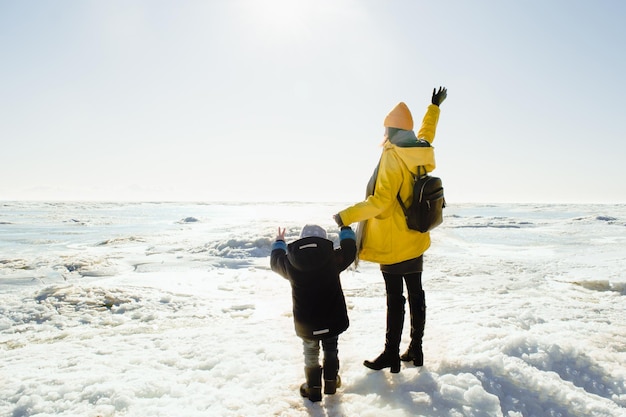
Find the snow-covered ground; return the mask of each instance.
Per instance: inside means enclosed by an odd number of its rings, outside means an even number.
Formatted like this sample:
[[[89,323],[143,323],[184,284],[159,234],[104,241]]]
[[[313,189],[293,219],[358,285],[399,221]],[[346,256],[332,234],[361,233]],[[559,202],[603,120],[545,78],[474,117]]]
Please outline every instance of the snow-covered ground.
[[[373,359],[383,349],[385,313],[384,286],[376,264],[363,263],[341,275],[352,325],[338,340],[343,387],[315,405],[299,396],[298,389],[304,378],[301,345],[293,330],[289,283],[269,270],[269,249],[279,225],[288,227],[288,239],[295,239],[302,224],[314,222],[328,228],[333,239],[337,232],[330,216],[346,205],[311,203],[243,204],[106,203],[58,203],[4,202],[0,206],[0,416],[363,416],[506,416],[511,417],[626,416],[626,205],[453,205],[446,208],[444,224],[432,233],[433,245],[425,257],[424,285],[428,304],[423,368],[403,364],[400,374],[372,371],[362,366],[363,359]],[[409,341],[406,327],[402,349]]]

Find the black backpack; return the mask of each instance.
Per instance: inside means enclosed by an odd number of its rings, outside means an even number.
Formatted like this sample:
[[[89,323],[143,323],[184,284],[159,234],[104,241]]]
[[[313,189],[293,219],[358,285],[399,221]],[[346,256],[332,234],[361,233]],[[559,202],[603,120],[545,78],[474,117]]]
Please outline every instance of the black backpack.
[[[425,167],[419,166],[417,175],[414,175],[413,196],[409,206],[405,207],[398,193],[397,198],[404,213],[408,228],[414,230],[424,233],[433,229],[442,223],[443,219],[443,209],[446,205],[445,203],[444,192],[441,179],[427,174]],[[422,174],[422,168],[424,173]]]

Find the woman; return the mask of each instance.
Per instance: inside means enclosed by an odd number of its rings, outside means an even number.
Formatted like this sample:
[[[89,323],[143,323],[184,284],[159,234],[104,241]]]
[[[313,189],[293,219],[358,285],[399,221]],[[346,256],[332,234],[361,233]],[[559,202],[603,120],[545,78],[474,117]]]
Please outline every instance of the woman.
[[[428,173],[435,168],[434,152],[432,147],[440,112],[439,106],[447,98],[447,88],[434,89],[431,101],[417,136],[413,131],[413,118],[406,104],[401,102],[384,119],[385,137],[381,158],[367,186],[366,200],[345,209],[333,217],[339,226],[360,222],[357,232],[357,259],[378,263],[385,282],[387,311],[385,349],[374,361],[363,361],[366,367],[376,370],[387,368],[393,373],[400,372],[400,361],[413,361],[415,366],[423,366],[422,340],[425,323],[425,297],[421,282],[423,254],[430,246],[430,234],[408,229],[402,209],[397,199],[398,194],[406,206],[412,196],[412,175],[417,174],[417,166],[424,166]],[[403,294],[403,279],[407,286],[411,324],[411,342],[406,352],[400,357],[399,351],[405,312],[405,298]]]

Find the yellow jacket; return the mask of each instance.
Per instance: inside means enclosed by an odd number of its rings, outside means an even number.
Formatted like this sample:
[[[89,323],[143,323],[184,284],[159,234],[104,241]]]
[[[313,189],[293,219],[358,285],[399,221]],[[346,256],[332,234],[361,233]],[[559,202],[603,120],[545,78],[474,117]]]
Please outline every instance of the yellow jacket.
[[[379,163],[373,196],[369,195],[365,200],[345,209],[339,213],[344,225],[349,225],[358,222],[363,222],[358,227],[363,227],[361,244],[358,255],[359,259],[385,265],[393,264],[421,256],[430,246],[430,234],[408,229],[404,215],[396,197],[399,193],[406,206],[412,197],[412,174],[417,174],[417,166],[425,166],[428,173],[435,168],[434,147],[407,147],[397,146],[386,140]],[[439,106],[429,105],[417,137],[433,143],[440,112]]]

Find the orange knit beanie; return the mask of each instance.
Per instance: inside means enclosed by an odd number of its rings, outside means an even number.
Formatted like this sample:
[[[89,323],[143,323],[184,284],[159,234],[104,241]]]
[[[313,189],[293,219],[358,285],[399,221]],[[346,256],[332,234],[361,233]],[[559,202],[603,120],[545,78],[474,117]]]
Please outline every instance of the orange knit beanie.
[[[413,130],[413,121],[411,113],[407,106],[403,101],[397,104],[385,118],[384,123],[384,127],[388,127],[400,129],[405,130]]]

